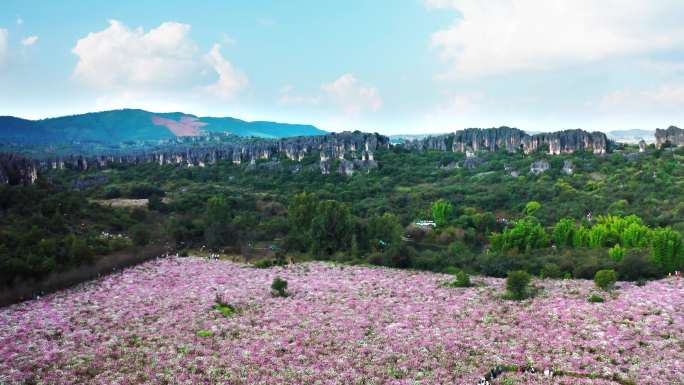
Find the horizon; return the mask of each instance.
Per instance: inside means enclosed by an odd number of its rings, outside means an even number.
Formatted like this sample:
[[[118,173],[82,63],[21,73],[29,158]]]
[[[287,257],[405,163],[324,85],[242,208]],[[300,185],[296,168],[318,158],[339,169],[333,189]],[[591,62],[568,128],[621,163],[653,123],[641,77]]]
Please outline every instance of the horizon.
[[[485,4],[472,0],[354,1],[339,7],[303,0],[286,5],[278,3],[225,4],[212,0],[198,9],[182,1],[143,4],[127,1],[84,9],[82,0],[63,4],[9,0],[0,19],[0,88],[11,91],[0,94],[0,114],[35,119],[122,108],[137,108],[159,112],[179,111],[204,116],[228,116],[249,121],[271,121],[312,125],[327,131],[361,130],[397,135],[451,132],[470,127],[508,126],[546,132],[578,127],[588,131],[609,131],[681,126],[684,117],[684,30],[677,18],[684,13],[684,3],[669,1],[655,3],[642,0],[603,3],[560,1],[545,3],[506,0]],[[78,8],[80,18],[71,17]]]
[[[580,127],[572,128],[563,128],[551,130],[532,130],[505,124],[501,124],[490,127],[465,127],[452,130],[438,131],[429,131],[417,133],[414,131],[409,131],[405,133],[382,133],[377,131],[362,131],[378,133],[390,137],[400,137],[442,135],[470,129],[490,129],[506,127],[518,129],[532,135],[539,133],[549,133],[572,130],[581,130],[589,132],[601,132],[607,134],[623,132],[642,131],[647,131],[655,134],[656,130],[660,129],[664,130],[675,125],[668,125],[667,127],[623,129],[613,130],[588,130]],[[175,111],[169,111],[163,112],[146,110],[142,108],[128,108],[124,107],[115,109],[92,111],[55,116],[49,116],[38,118],[26,118],[21,116],[7,115],[0,115],[0,117],[9,117],[23,119],[33,121],[47,120],[71,116],[76,116],[88,114],[116,111],[137,110],[148,112],[154,114],[182,114],[188,116],[193,116],[199,118],[231,118],[245,121],[249,123],[258,122],[268,122],[291,125],[309,125],[329,133],[350,132],[355,130],[346,129],[335,131],[329,131],[310,123],[302,122],[290,122],[262,120],[248,120],[233,116],[216,116],[195,114],[191,112]]]

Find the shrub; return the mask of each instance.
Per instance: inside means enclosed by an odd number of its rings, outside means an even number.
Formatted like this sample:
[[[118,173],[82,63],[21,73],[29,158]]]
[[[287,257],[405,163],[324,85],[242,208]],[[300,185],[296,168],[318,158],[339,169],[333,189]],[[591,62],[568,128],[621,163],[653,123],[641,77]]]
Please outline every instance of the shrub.
[[[135,225],[131,230],[131,236],[133,243],[137,246],[143,246],[147,245],[150,241],[151,236],[147,228],[142,225]]]
[[[624,248],[623,248],[618,244],[616,244],[616,245],[609,249],[608,252],[609,256],[611,257],[613,261],[618,262],[619,262],[623,259],[625,252]]]
[[[592,294],[588,299],[589,302],[594,303],[601,303],[605,301],[606,300],[602,297],[596,294]]]
[[[543,266],[541,271],[541,275],[546,278],[559,278],[563,276],[560,266],[554,263],[548,263]]]
[[[274,262],[272,259],[266,258],[261,258],[252,263],[252,266],[256,268],[269,268],[273,266],[274,266]]]
[[[447,267],[443,269],[443,271],[444,273],[456,276],[461,270],[456,267],[452,266],[447,266]]]
[[[413,257],[410,262],[411,267],[421,270],[440,271],[446,268],[450,264],[445,255],[439,252],[429,250],[425,250]],[[400,252],[400,255],[405,255]],[[402,267],[401,265],[396,267]]]
[[[128,192],[128,197],[135,199],[141,199],[148,198],[153,195],[163,196],[165,195],[164,191],[157,187],[145,184],[137,184],[132,186],[131,186]]]
[[[167,205],[163,202],[161,197],[157,195],[153,195],[148,198],[148,202],[147,206],[148,210],[151,210],[161,212],[166,212],[168,209]]]
[[[603,253],[603,256],[593,255],[593,253],[587,254],[572,271],[572,275],[576,278],[587,279],[592,279],[598,270],[611,269],[615,267],[614,263],[605,256],[605,251],[601,249],[596,249],[597,252]]]
[[[617,266],[617,271],[621,279],[624,280],[634,281],[643,278],[657,278],[661,277],[660,269],[658,267],[650,257],[646,249],[633,249],[627,251],[624,257]]]
[[[119,198],[123,195],[122,194],[121,190],[117,187],[110,187],[105,190],[103,198],[108,199],[112,199]]]
[[[468,267],[469,268],[473,267],[473,263],[476,258],[466,244],[462,241],[454,241],[449,245],[447,253],[451,261],[453,261],[454,265],[458,266],[462,268]]]
[[[512,271],[508,273],[506,284],[507,290],[509,294],[512,299],[520,300],[525,298],[528,294],[528,287],[531,280],[531,276],[525,271],[517,270],[519,271]]]
[[[417,264],[414,262],[418,255],[416,251],[411,247],[404,245],[398,245],[394,244],[383,253],[383,265],[391,267],[400,268],[407,268]]]
[[[617,280],[617,274],[614,270],[610,269],[603,269],[605,270],[600,270],[596,272],[594,279],[596,286],[604,290],[610,290],[613,286]]]
[[[139,207],[135,207],[131,212],[130,217],[137,222],[142,222],[146,220],[148,215],[147,214],[147,210],[144,209]]]
[[[456,279],[451,282],[451,286],[454,287],[470,287],[472,286],[469,275],[463,271],[459,271],[456,275]]]
[[[271,290],[273,295],[277,297],[287,297],[288,295],[287,291],[288,283],[287,281],[280,278],[281,277],[275,277],[271,285]]]
[[[482,254],[477,257],[477,263],[480,272],[485,275],[496,277],[506,277],[507,272],[520,268],[519,260],[511,256],[492,253],[488,254]]]

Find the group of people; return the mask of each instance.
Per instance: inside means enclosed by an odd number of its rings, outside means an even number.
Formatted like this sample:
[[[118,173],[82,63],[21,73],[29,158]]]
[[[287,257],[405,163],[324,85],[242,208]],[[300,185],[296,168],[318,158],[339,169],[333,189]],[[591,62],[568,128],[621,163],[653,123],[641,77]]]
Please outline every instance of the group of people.
[[[492,369],[483,377],[482,376],[476,385],[491,385],[490,380],[496,379],[499,376],[506,371],[514,371],[512,370],[508,370],[498,364],[497,366]],[[522,373],[529,373],[533,374],[537,373],[537,369],[529,365],[525,365],[516,369]],[[544,368],[543,373],[544,377],[548,377],[549,378],[554,376],[553,370],[549,368]]]

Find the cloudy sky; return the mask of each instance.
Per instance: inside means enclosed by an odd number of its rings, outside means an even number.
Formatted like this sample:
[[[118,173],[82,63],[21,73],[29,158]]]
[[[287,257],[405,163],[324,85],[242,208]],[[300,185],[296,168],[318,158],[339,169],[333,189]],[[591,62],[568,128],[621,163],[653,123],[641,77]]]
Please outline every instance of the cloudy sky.
[[[578,128],[604,130],[665,127],[684,123],[684,0],[356,0],[334,1],[307,0],[195,1],[72,1],[3,0],[0,15],[0,114],[35,118],[127,107],[158,111],[181,111],[195,114],[314,124],[326,130],[358,129],[388,133],[444,132],[462,128],[507,125],[538,131]]]

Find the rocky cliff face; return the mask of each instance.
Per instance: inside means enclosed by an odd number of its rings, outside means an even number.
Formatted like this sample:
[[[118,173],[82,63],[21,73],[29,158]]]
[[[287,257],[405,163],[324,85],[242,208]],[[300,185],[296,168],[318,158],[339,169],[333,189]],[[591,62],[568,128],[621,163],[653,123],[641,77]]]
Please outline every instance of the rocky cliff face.
[[[674,146],[684,146],[684,130],[674,126],[670,126],[669,128],[665,129],[656,129],[655,137],[656,139],[656,147],[661,148],[667,144]]]
[[[429,137],[415,140],[407,140],[404,145],[407,149],[448,151],[468,153],[480,151],[491,151],[504,150],[510,152],[522,151],[526,154],[539,151],[543,147],[548,147],[549,154],[572,153],[578,151],[591,151],[596,154],[602,154],[607,152],[609,142],[605,134],[600,132],[591,133],[581,130],[571,130],[549,133],[530,135],[519,129],[507,127],[485,129],[472,128],[455,132],[455,133]]]
[[[9,154],[0,159],[0,184],[15,183],[18,179],[23,183],[29,184],[36,180],[38,168],[87,170],[96,169],[104,169],[114,164],[127,164],[156,163],[160,165],[173,164],[191,167],[203,167],[221,160],[228,160],[236,164],[254,164],[257,160],[274,158],[281,154],[293,161],[300,162],[309,154],[318,153],[320,157],[319,165],[321,172],[326,174],[335,171],[349,175],[359,171],[366,171],[377,166],[374,157],[374,152],[389,147],[389,138],[378,134],[361,133],[357,131],[337,133],[317,136],[295,137],[276,140],[256,140],[238,143],[224,142],[199,146],[185,145],[176,145],[156,150],[106,154],[95,156],[75,155],[34,161],[19,157],[21,162],[14,160],[15,155]],[[334,160],[339,160],[339,167],[333,171]]]
[[[0,153],[0,185],[6,184],[13,185],[28,185],[34,183],[38,177],[38,164],[33,161],[16,154],[8,153]]]

